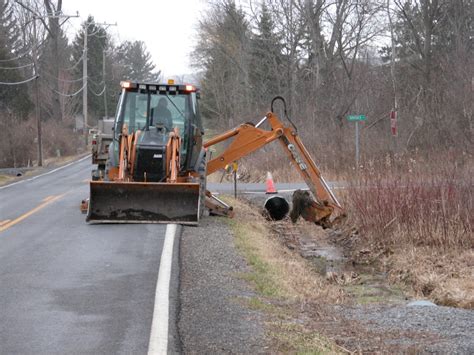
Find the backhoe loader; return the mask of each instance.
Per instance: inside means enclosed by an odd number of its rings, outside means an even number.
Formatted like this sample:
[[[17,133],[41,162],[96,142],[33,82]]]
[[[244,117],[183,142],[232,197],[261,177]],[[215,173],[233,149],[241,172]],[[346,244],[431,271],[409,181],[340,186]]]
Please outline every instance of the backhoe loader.
[[[284,98],[276,97],[272,102],[270,112],[257,123],[245,123],[205,142],[203,138],[204,133],[198,103],[200,95],[199,89],[191,85],[178,85],[169,80],[166,84],[125,81],[121,83],[122,90],[116,113],[113,138],[108,151],[109,155],[103,171],[95,172],[94,179],[90,183],[90,197],[84,208],[88,211],[86,220],[91,223],[173,223],[197,225],[205,207],[209,209],[211,214],[232,216],[232,208],[205,189],[207,176],[277,140],[281,143],[286,155],[300,173],[310,190],[313,201],[305,207],[302,217],[325,227],[330,227],[334,219],[343,214],[343,209],[325,181],[300,139],[296,128],[290,120],[291,126],[284,125],[273,111],[273,103]],[[221,142],[229,143],[224,151],[215,157],[208,157],[209,148]],[[266,120],[271,130],[260,128]]]

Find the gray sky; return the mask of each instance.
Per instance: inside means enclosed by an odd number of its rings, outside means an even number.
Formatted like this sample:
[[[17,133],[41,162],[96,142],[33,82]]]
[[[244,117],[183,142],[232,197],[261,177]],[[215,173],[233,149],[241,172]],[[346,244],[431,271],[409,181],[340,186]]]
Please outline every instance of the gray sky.
[[[118,41],[129,40],[141,40],[145,42],[158,69],[161,69],[165,80],[168,76],[192,73],[189,57],[196,39],[196,29],[198,21],[205,6],[205,2],[200,0],[65,0],[63,4],[63,13],[68,14],[74,14],[79,11],[80,18],[70,18],[69,26],[65,28],[70,37],[79,27],[89,14],[93,16],[96,22],[118,23],[116,27],[110,27],[109,31]]]

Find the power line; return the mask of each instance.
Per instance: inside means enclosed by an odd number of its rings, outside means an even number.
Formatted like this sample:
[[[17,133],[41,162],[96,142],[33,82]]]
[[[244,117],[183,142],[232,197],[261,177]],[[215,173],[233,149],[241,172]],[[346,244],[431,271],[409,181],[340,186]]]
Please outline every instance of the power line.
[[[73,97],[77,95],[83,91],[85,87],[85,85],[83,85],[79,90],[71,94],[68,94],[59,92],[52,88],[48,87],[50,90],[59,95],[66,97]]]
[[[95,93],[89,86],[89,91],[96,96],[100,96],[103,95],[104,91],[105,93],[106,88],[105,84],[101,92],[97,94],[98,93]]]
[[[56,76],[49,73],[43,70],[39,73],[42,75],[44,74],[49,77],[55,80],[61,81],[64,82],[71,83],[81,81],[84,79],[82,77],[77,79],[65,79],[57,78]]]
[[[36,45],[34,45],[26,51],[24,53],[20,54],[13,58],[8,59],[4,59],[0,60],[0,63],[3,63],[17,60],[22,58],[29,54],[30,54],[30,52],[41,47],[42,45],[48,41],[48,38],[46,38]]]
[[[8,59],[4,59],[0,60],[0,63],[8,62],[10,61],[14,61],[20,59],[30,53],[33,48],[30,48],[28,51],[21,54],[14,58]]]
[[[0,67],[0,70],[15,70],[24,68],[33,66],[34,64],[35,63],[30,63],[22,66],[14,67]]]
[[[67,71],[75,69],[78,65],[83,59],[83,53],[76,63],[72,66],[68,68],[61,69],[61,70],[65,70]]]
[[[36,78],[38,73],[38,51],[40,44],[38,43],[38,39],[36,21],[39,18],[53,39],[55,37],[46,23],[44,19],[53,17],[58,19],[62,17],[66,17],[66,20],[59,24],[59,28],[72,16],[65,16],[58,12],[55,17],[49,14],[40,17],[36,12],[21,2],[17,0],[15,0],[15,4],[16,3],[24,8],[33,14],[32,23],[33,21],[33,38],[34,44],[32,48],[32,54],[34,65],[34,69]],[[41,122],[41,117],[39,99],[39,88],[38,81],[35,81],[35,113],[37,124],[37,132],[38,154],[38,167],[43,165],[42,141]],[[45,37],[41,44],[43,44],[50,37]],[[79,17],[78,13],[75,17]],[[30,52],[29,50],[25,55]]]
[[[83,80],[82,76],[81,78],[73,79],[62,79],[58,78],[57,80],[64,82],[70,83],[79,82],[77,81],[81,81]]]
[[[0,82],[0,85],[6,85],[11,86],[24,84],[29,82],[39,77],[38,75],[37,75],[23,81],[17,82]]]
[[[95,85],[96,86],[101,86],[105,84],[104,80],[103,79],[99,82],[94,81],[91,76],[88,76],[88,81]]]
[[[83,57],[83,72],[82,70],[84,86],[85,90],[83,90],[83,109],[84,127],[88,127],[88,75],[88,35],[89,37],[88,29],[91,23],[87,23],[84,27],[84,34]],[[84,135],[86,147],[88,143],[88,130],[84,128]],[[110,26],[115,26],[118,24],[110,24],[104,23],[98,26],[107,26],[106,29]],[[106,95],[104,95],[105,111],[107,115]],[[104,77],[103,79],[104,88],[106,87]],[[99,28],[95,33],[90,35],[95,35],[99,30]],[[104,59],[102,63],[105,63]]]

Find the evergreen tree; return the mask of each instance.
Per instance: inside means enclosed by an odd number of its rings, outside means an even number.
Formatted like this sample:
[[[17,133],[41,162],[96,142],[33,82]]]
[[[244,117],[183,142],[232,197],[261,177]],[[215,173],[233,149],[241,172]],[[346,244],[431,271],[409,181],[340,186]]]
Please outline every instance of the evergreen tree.
[[[207,119],[213,120],[225,127],[234,126],[234,118],[246,116],[255,112],[252,106],[252,97],[253,93],[250,86],[249,73],[249,25],[242,10],[237,8],[234,1],[229,0],[215,6],[209,17],[200,24],[200,40],[194,52],[195,66],[204,71],[201,86],[206,95],[202,99],[203,116]]]
[[[252,88],[254,93],[257,106],[267,105],[274,96],[281,94],[280,75],[282,60],[282,50],[279,38],[276,33],[271,14],[268,9],[264,1],[261,6],[260,16],[257,23],[257,33],[252,36],[251,43],[251,51],[250,80]]]
[[[104,101],[102,95],[105,83],[103,72],[103,65],[104,51],[108,50],[109,42],[109,37],[106,30],[100,26],[96,24],[93,17],[89,16],[87,20],[84,22],[73,43],[73,53],[72,55],[74,63],[80,60],[83,55],[84,47],[84,37],[86,30],[88,35],[87,40],[87,51],[88,101],[88,111],[92,119],[91,124],[97,119],[103,116],[105,112],[104,105]],[[83,67],[80,63],[75,70],[75,77],[83,77]],[[79,90],[83,84],[81,80],[77,85]]]
[[[145,43],[142,41],[125,41],[118,47],[116,56],[123,79],[142,81],[155,82],[159,80],[161,72],[159,71],[155,71],[156,66],[153,64],[150,53],[147,51]]]
[[[6,82],[10,83],[19,82],[25,80],[24,70],[20,69],[12,69],[20,66],[19,61],[14,59],[19,55],[16,50],[19,46],[19,32],[14,20],[12,8],[8,0],[0,0],[0,69],[0,82]],[[18,115],[22,117],[26,117],[32,107],[31,101],[29,100],[27,88],[27,84],[13,85],[0,85],[0,112],[4,111],[8,114]]]

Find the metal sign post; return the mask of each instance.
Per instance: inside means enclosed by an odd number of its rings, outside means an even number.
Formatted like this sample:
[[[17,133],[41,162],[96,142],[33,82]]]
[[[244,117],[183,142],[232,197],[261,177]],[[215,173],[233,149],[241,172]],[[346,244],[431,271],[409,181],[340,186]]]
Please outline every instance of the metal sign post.
[[[356,154],[355,158],[356,164],[356,168],[360,167],[359,166],[359,123],[357,120],[355,123],[355,146]]]
[[[355,158],[356,168],[360,167],[359,166],[360,154],[360,140],[359,125],[359,121],[365,121],[367,116],[363,115],[349,115],[348,117],[347,115],[347,120],[352,122],[353,120],[355,123]]]
[[[391,129],[392,136],[396,137],[398,135],[397,128],[397,112],[396,110],[392,110],[390,113],[390,117]]]
[[[233,162],[232,165],[233,171],[234,189],[234,197],[236,200],[237,196],[237,176],[238,164],[237,162]]]

